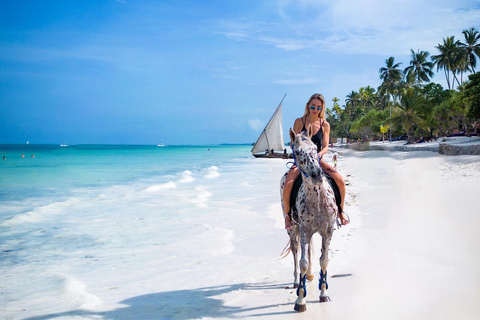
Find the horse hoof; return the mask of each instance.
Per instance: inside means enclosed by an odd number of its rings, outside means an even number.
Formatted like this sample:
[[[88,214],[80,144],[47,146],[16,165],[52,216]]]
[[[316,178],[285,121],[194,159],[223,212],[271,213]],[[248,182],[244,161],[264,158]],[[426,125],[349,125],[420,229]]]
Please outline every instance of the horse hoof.
[[[313,281],[315,276],[313,275],[315,274],[310,274],[309,276],[307,273],[307,280],[309,281]]]
[[[306,304],[298,304],[296,303],[294,307],[294,310],[298,312],[305,312],[306,310]]]
[[[332,301],[331,300],[329,296],[320,296],[320,303]]]

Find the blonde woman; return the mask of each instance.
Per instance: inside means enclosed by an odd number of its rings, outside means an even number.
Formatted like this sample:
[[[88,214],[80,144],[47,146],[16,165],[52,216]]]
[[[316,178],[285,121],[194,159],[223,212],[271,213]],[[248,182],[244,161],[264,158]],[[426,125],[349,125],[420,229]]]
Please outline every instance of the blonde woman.
[[[321,160],[320,162],[322,169],[330,175],[335,181],[339,188],[342,199],[339,215],[340,220],[342,225],[346,225],[350,222],[347,215],[343,212],[345,195],[345,183],[343,178],[338,171],[334,169],[331,165],[325,162],[322,157],[327,154],[330,136],[330,125],[325,119],[325,115],[326,111],[324,98],[322,94],[317,93],[312,95],[306,104],[304,114],[301,118],[297,118],[294,123],[293,130],[297,134],[306,130],[310,125],[314,133],[311,139],[317,146],[318,153]],[[285,219],[285,228],[289,230],[292,226],[290,207],[290,195],[295,179],[299,175],[299,171],[296,166],[292,166],[287,175],[284,188],[283,201],[286,214]]]

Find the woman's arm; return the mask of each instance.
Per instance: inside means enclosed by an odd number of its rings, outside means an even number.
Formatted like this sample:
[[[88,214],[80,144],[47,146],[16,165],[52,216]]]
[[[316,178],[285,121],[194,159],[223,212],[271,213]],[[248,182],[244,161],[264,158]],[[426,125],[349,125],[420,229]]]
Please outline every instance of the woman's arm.
[[[322,156],[327,153],[329,144],[330,137],[329,139],[330,131],[330,127],[329,123],[325,120],[323,126],[322,125],[323,133],[322,146],[322,150],[320,150],[319,155],[320,157],[324,157]]]
[[[302,118],[297,118],[294,123],[293,130],[296,134],[299,134],[302,129],[303,125]]]
[[[301,118],[297,118],[294,123],[293,130],[296,134],[300,133],[301,130],[303,126],[303,123]],[[290,147],[292,147],[292,142],[290,142]]]

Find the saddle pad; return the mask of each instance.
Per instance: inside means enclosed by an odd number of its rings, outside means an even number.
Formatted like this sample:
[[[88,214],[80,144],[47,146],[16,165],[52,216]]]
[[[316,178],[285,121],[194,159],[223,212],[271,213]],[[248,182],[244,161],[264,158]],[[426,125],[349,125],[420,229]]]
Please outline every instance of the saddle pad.
[[[303,178],[301,174],[295,179],[292,189],[290,199],[290,206],[292,214],[293,219],[298,222],[298,211],[296,207],[296,202],[300,188],[303,182]],[[327,180],[331,186],[335,196],[336,203],[340,213],[340,206],[342,201],[340,191],[337,185],[334,180],[330,175],[325,172],[324,171],[325,177],[326,175]]]

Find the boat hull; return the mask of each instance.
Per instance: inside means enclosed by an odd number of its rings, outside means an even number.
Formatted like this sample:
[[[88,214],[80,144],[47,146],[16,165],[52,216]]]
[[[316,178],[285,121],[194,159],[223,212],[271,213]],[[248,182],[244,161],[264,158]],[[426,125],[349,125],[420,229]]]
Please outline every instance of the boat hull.
[[[293,158],[293,156],[292,154],[274,153],[272,154],[254,154],[252,155],[256,158],[279,158],[284,159]]]

